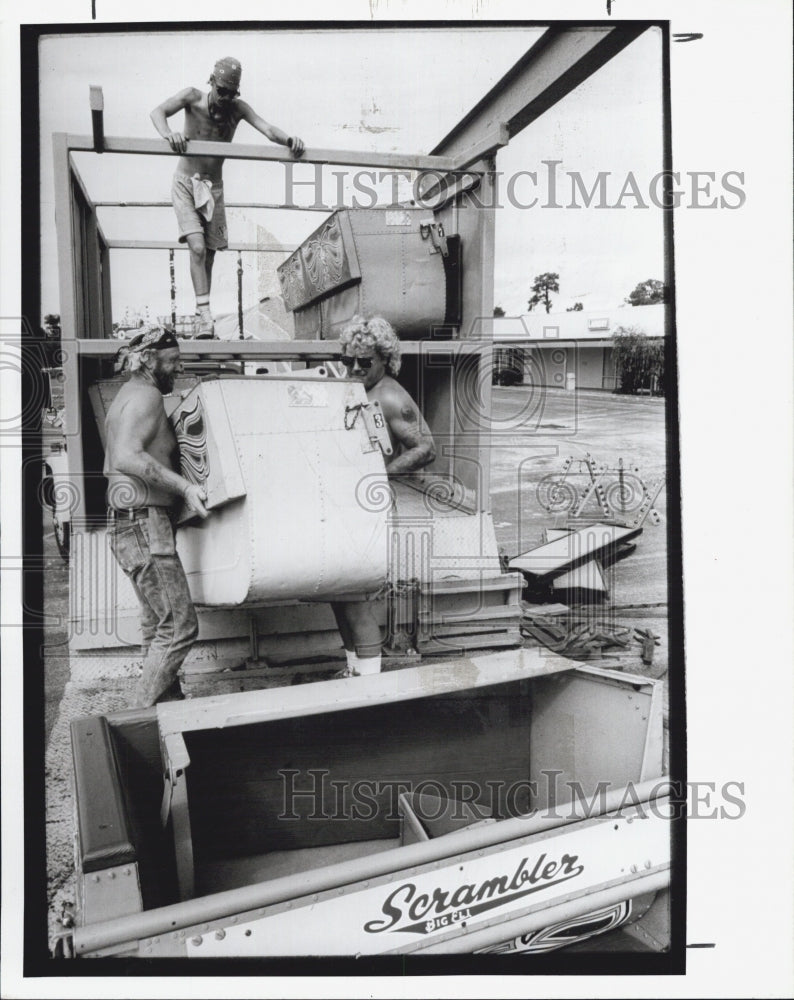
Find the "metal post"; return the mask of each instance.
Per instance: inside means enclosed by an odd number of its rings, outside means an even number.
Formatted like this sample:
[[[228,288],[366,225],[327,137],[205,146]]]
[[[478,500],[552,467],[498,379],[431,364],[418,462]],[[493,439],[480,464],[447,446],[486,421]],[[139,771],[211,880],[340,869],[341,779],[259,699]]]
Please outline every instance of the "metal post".
[[[94,151],[98,153],[103,153],[105,148],[103,115],[104,105],[102,87],[90,85],[89,88],[89,96],[92,120],[93,140]]]
[[[237,272],[238,280],[238,317],[239,339],[244,339],[243,320],[242,293],[242,280],[243,272],[241,251],[238,250],[237,258],[238,266]]]
[[[171,326],[176,331],[176,313],[175,290],[175,283],[174,250],[172,247],[169,251],[170,290],[171,314]]]

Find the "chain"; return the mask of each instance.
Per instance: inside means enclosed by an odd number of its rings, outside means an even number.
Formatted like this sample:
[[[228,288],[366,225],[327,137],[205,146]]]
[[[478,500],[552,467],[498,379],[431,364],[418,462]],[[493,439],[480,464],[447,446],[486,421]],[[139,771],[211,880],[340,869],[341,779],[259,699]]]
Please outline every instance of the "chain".
[[[352,407],[348,406],[345,408],[344,423],[345,430],[352,430],[362,409],[364,404],[358,404]],[[354,415],[351,421],[349,423],[349,414],[353,413]]]

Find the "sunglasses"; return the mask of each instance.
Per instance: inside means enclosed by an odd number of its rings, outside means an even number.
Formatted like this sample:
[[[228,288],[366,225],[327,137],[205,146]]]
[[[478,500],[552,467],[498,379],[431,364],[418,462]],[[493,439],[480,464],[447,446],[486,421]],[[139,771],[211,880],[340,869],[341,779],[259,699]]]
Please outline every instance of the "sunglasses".
[[[236,89],[232,89],[223,87],[216,85],[216,90],[219,96],[231,98],[237,96],[238,92]]]
[[[361,358],[342,356],[340,359],[341,363],[349,370],[353,369],[357,362],[361,370],[366,371],[371,369],[374,358]]]

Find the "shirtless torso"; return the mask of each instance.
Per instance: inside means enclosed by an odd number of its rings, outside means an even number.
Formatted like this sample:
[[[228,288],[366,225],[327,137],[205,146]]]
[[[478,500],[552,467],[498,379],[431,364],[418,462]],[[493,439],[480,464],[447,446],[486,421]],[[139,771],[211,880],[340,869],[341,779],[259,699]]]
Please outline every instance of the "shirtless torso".
[[[394,452],[385,466],[389,476],[418,470],[431,462],[436,455],[430,430],[410,395],[392,376],[384,374],[376,384],[367,390],[367,400],[379,402],[386,421],[390,439]]]
[[[106,419],[106,449],[104,473],[108,480],[108,494],[112,506],[122,506],[118,498],[124,498],[123,507],[139,508],[152,505],[171,507],[177,498],[176,491],[157,481],[163,477],[158,465],[175,474],[178,467],[179,455],[177,440],[164,408],[161,395],[155,387],[132,379],[123,386],[109,408]],[[127,452],[137,444],[144,457],[138,459],[144,463],[136,473],[119,472],[118,465],[126,465]]]
[[[184,109],[184,124],[183,135],[186,140],[194,139],[205,141],[231,142],[239,123],[243,119],[242,102],[239,98],[230,101],[225,108],[210,107],[209,99],[210,95],[195,88],[188,88],[176,96]],[[189,176],[197,172],[202,176],[216,182],[221,181],[223,160],[217,157],[209,157],[181,155],[177,163],[176,172]]]
[[[223,158],[190,155],[188,151],[189,140],[231,142],[241,120],[245,121],[273,142],[290,147],[296,157],[302,154],[304,146],[298,137],[290,137],[280,129],[261,118],[247,102],[238,97],[219,97],[217,87],[213,86],[207,94],[194,87],[189,87],[170,97],[151,112],[151,119],[160,135],[168,141],[174,151],[181,154],[177,166],[177,172],[189,176],[197,173],[216,183],[222,179]],[[183,132],[172,132],[166,119],[184,110]]]
[[[171,390],[180,363],[178,347],[155,352],[151,368],[142,368],[132,373],[111,404],[106,417],[106,451],[103,471],[108,480],[108,500],[110,506],[119,509],[159,506],[172,507],[180,496],[202,517],[207,517],[204,488],[191,483],[176,471],[179,467],[179,452],[177,440],[163,403],[163,393]]]

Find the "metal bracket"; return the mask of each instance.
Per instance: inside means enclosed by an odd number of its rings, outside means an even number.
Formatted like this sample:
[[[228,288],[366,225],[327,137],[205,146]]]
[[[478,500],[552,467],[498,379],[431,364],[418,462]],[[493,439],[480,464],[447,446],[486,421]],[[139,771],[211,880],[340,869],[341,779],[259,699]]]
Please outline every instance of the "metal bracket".
[[[363,419],[366,432],[371,446],[363,450],[372,451],[379,448],[385,456],[391,455],[393,451],[386,421],[378,401],[372,401],[351,407],[347,407],[345,413],[345,430],[352,430],[360,413]],[[350,413],[354,414],[351,420]]]
[[[449,254],[446,235],[442,223],[437,223],[432,220],[425,220],[420,222],[420,235],[423,240],[431,239],[434,248],[429,253],[441,253],[442,257],[447,258]]]

